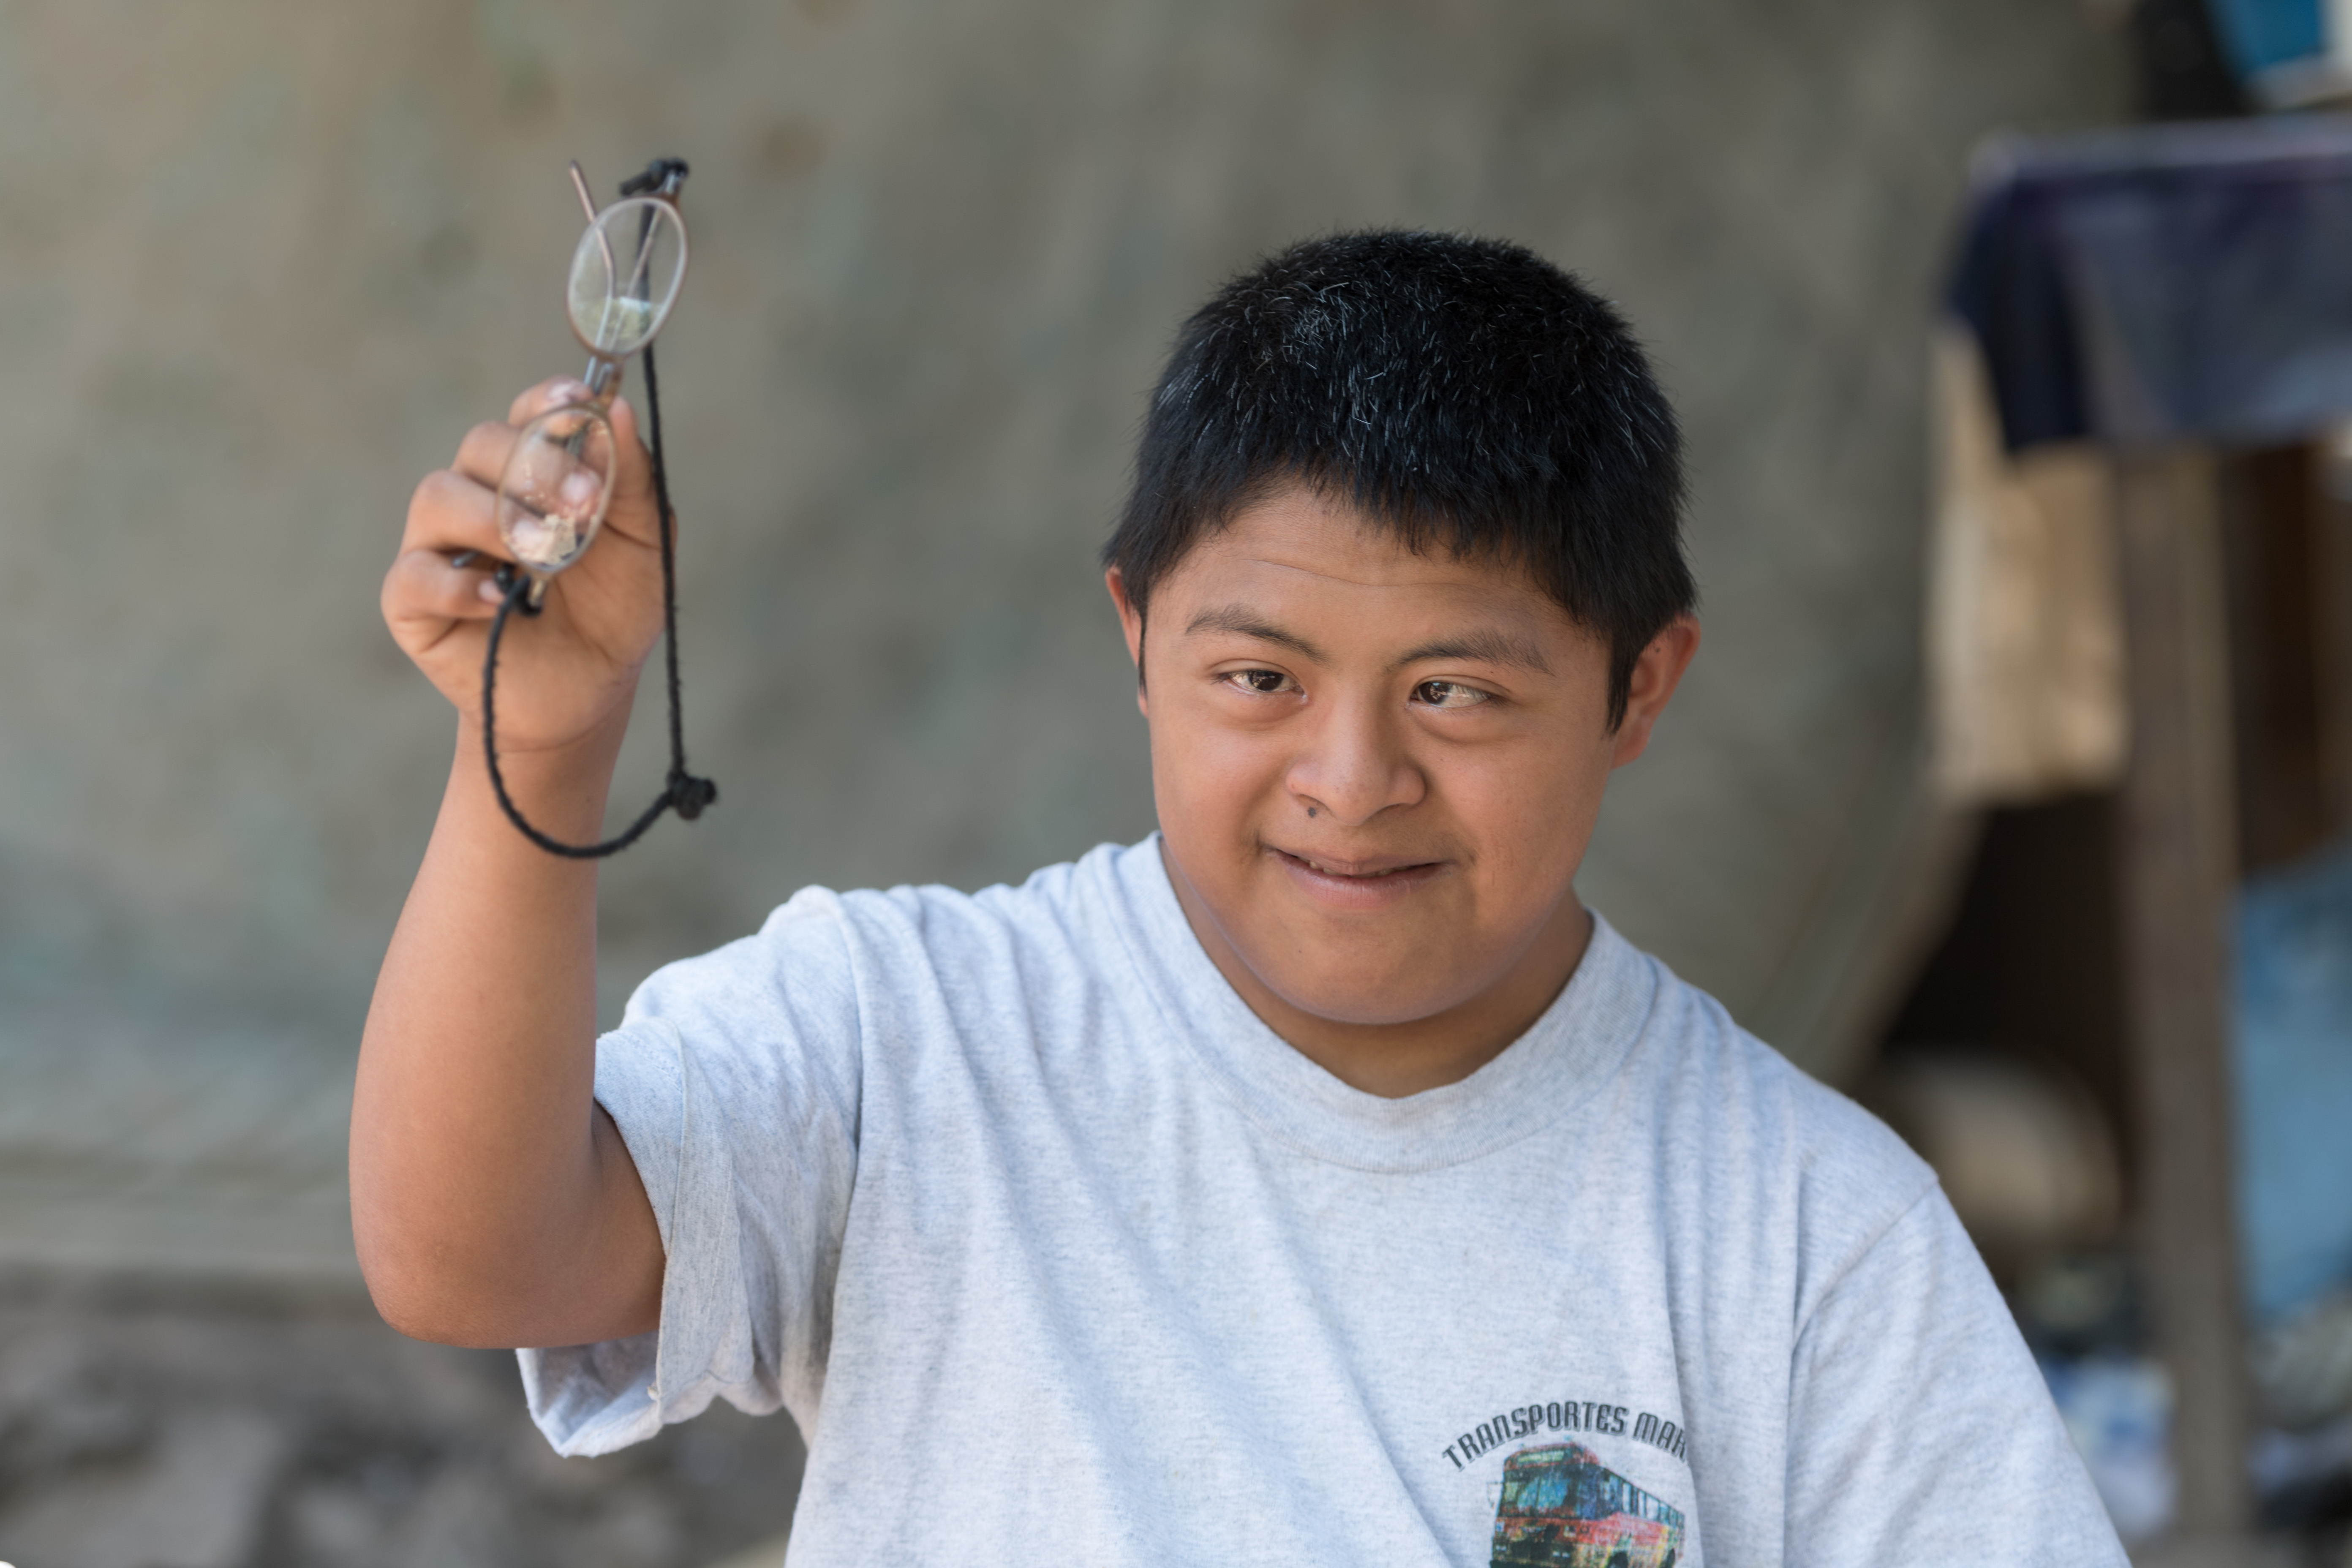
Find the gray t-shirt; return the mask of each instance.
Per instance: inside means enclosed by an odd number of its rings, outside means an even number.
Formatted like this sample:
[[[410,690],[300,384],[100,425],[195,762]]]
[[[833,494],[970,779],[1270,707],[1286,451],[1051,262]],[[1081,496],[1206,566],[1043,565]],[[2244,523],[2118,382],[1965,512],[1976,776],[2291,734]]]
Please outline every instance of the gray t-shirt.
[[[562,1453],[609,1452],[724,1398],[753,1413],[789,1408],[811,1447],[790,1549],[793,1564],[2123,1564],[2125,1558],[2003,1304],[1926,1167],[1878,1122],[1801,1074],[1603,922],[1565,991],[1520,1040],[1464,1081],[1395,1101],[1350,1089],[1278,1039],[1218,974],[1180,911],[1154,840],[1041,871],[1022,888],[800,893],[752,937],[654,975],[599,1048],[596,1087],[640,1170],[667,1250],[659,1330],[629,1341],[522,1354],[532,1414]]]

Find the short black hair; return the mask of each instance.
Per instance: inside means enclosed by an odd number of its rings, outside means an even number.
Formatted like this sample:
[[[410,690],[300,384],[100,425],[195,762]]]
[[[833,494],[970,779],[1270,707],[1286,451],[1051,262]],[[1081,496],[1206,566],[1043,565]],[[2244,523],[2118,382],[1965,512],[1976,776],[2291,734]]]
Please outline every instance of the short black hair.
[[[1183,325],[1144,418],[1132,494],[1104,554],[1138,609],[1201,536],[1287,479],[1347,500],[1416,550],[1495,557],[1519,564],[1570,615],[1611,647],[1610,725],[1622,721],[1633,668],[1645,646],[1696,598],[1679,536],[1684,491],[1678,422],[1623,318],[1574,277],[1517,244],[1436,233],[1377,229],[1299,242],[1233,278]]]

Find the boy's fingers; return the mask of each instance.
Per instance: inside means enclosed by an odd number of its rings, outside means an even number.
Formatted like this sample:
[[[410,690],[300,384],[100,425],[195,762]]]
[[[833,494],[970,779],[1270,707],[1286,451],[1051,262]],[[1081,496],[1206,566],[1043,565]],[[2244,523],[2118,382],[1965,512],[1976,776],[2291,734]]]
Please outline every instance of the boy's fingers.
[[[452,467],[455,471],[484,486],[496,489],[520,432],[516,426],[496,422],[485,422],[473,426],[463,438]]]
[[[496,592],[493,575],[498,562],[478,555],[468,565],[457,565],[448,555],[434,550],[421,548],[404,551],[396,560],[383,587],[384,608],[388,619],[488,620],[495,613],[500,595]],[[492,592],[487,598],[481,591],[484,584],[491,584]]]
[[[552,408],[591,402],[593,395],[584,383],[573,376],[560,376],[548,379],[519,395],[510,405],[508,422],[518,428]]]
[[[495,521],[495,496],[478,482],[451,470],[437,470],[421,481],[412,498],[402,544],[403,552],[422,549],[449,555],[469,550],[501,561],[506,555]]]
[[[458,471],[488,486],[496,487],[522,427],[550,409],[588,403],[593,395],[585,384],[573,377],[556,377],[526,391],[512,401],[508,422],[487,421],[475,426],[464,437],[453,467]]]

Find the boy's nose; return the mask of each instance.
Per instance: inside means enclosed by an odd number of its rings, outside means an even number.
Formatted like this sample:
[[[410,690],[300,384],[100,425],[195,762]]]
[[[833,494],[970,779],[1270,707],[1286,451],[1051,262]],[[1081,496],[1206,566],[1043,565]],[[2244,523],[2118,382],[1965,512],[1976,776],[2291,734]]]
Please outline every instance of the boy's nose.
[[[1426,779],[1408,751],[1397,721],[1369,702],[1336,707],[1309,732],[1307,746],[1294,758],[1285,781],[1290,792],[1304,806],[1345,826],[1360,826],[1389,808],[1416,804],[1426,793]]]

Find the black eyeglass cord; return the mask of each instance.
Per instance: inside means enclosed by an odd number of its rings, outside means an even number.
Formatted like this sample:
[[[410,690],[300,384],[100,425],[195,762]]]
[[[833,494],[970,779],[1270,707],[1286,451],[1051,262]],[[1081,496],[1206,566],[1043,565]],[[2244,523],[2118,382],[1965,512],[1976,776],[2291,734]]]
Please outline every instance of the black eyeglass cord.
[[[510,564],[501,566],[496,577],[506,592],[488,630],[483,679],[482,719],[488,773],[498,802],[511,823],[530,842],[551,855],[572,859],[602,858],[625,849],[643,836],[665,810],[674,810],[682,820],[692,821],[718,798],[716,784],[688,772],[682,726],[675,563],[675,520],[667,489],[656,370],[651,343],[642,351],[653,479],[658,515],[663,591],[670,766],[664,790],[623,833],[602,842],[586,846],[565,844],[530,825],[511,799],[500,769],[495,736],[495,687],[499,651],[509,618],[520,605],[527,617],[541,612],[527,600],[531,578]]]

